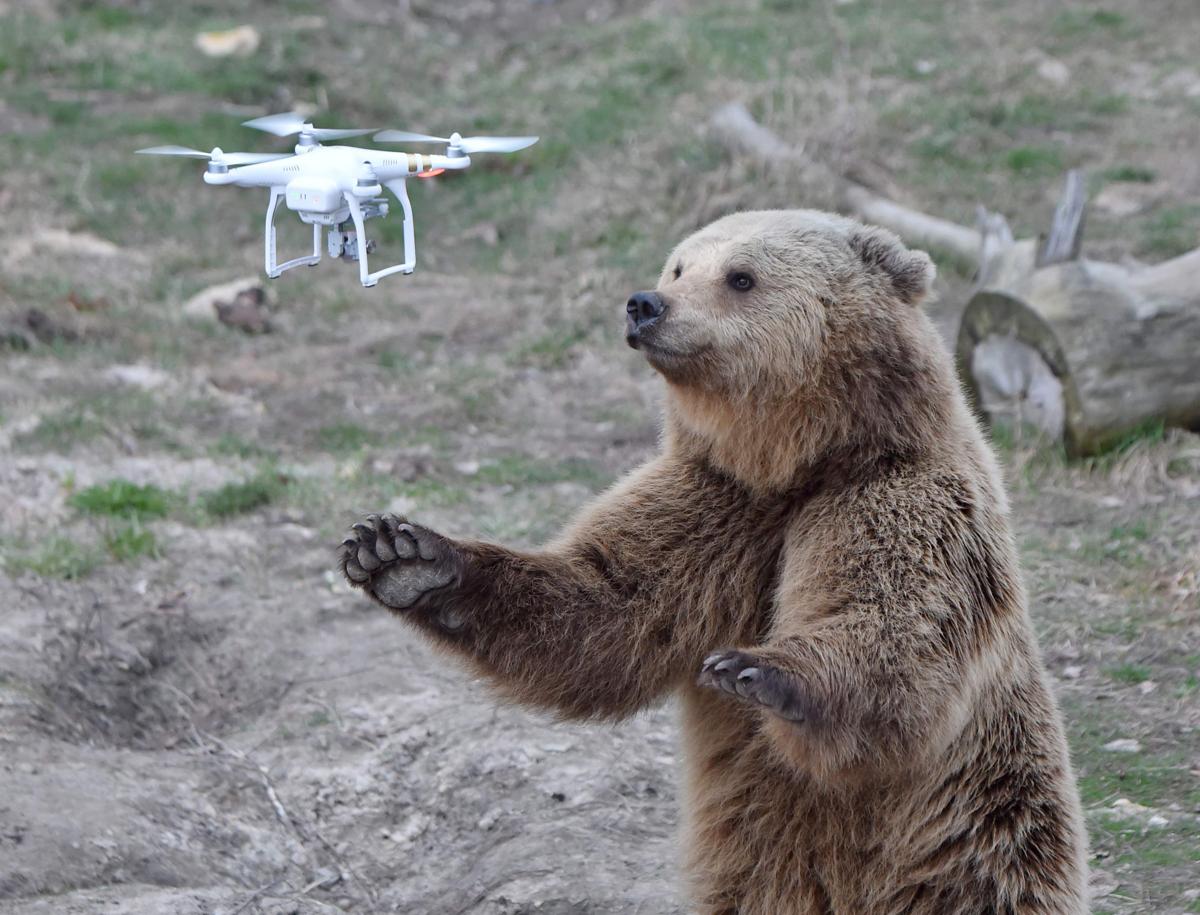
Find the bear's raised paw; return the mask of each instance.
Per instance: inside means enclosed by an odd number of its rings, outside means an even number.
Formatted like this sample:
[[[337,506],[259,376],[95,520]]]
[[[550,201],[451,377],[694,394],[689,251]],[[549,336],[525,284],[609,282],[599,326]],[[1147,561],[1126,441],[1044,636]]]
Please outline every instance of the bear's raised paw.
[[[406,610],[415,606],[427,595],[444,591],[457,583],[461,576],[461,559],[452,543],[437,533],[391,514],[372,515],[352,527],[352,535],[343,542],[340,551],[340,566],[350,584],[364,589],[387,607],[397,610]]]
[[[807,720],[803,691],[797,678],[748,652],[726,649],[712,654],[704,660],[697,682],[699,686],[718,690],[745,702],[763,707],[788,721],[799,722]]]

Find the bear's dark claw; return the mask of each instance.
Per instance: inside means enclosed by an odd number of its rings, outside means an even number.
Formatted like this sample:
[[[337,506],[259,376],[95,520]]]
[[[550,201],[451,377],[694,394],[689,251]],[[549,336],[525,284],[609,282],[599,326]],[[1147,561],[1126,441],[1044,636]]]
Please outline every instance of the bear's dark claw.
[[[392,532],[392,537],[395,551],[400,559],[412,559],[417,557],[419,552],[418,542],[414,528],[410,524],[397,521],[393,516],[385,516],[385,521]]]
[[[807,716],[804,710],[801,685],[793,676],[777,668],[762,662],[749,653],[733,650],[711,654],[703,663],[696,685],[717,690],[733,697],[761,706],[790,721],[803,721]]]

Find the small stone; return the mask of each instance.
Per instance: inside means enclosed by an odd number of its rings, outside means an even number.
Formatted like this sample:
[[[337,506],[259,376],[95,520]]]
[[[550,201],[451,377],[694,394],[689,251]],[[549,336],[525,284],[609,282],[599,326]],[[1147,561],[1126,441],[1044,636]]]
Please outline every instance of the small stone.
[[[231,29],[198,33],[195,38],[195,46],[208,57],[245,57],[251,55],[258,49],[260,42],[259,32],[251,25],[243,25]]]
[[[1133,185],[1121,183],[1113,183],[1103,188],[1094,198],[1093,205],[1098,209],[1114,216],[1132,216],[1144,211],[1152,204],[1154,197],[1158,196],[1158,190],[1152,185]],[[1106,507],[1116,507],[1122,505],[1122,499],[1110,496],[1100,500],[1100,504]]]
[[[934,72],[937,68],[936,62],[926,59],[921,59],[914,62],[914,70],[920,75],[928,75]]]
[[[112,365],[104,371],[104,377],[125,385],[146,390],[151,390],[165,386],[170,380],[170,375],[165,371],[143,364]]]
[[[1139,684],[1138,688],[1140,693],[1144,695],[1147,695],[1153,692],[1157,689],[1157,683],[1151,680],[1147,680]]]
[[[1154,814],[1148,818],[1147,823],[1148,826],[1154,828],[1161,828],[1169,824],[1169,820],[1165,817],[1159,814]]]
[[[1103,746],[1104,750],[1109,752],[1124,753],[1136,753],[1141,751],[1141,746],[1138,740],[1130,738],[1121,738],[1110,741]]]
[[[1071,680],[1078,679],[1082,673],[1082,667],[1077,665],[1070,665],[1063,668],[1061,674],[1062,678]]]
[[[1064,62],[1048,57],[1041,60],[1037,66],[1036,71],[1040,78],[1057,87],[1065,86],[1070,80],[1071,73],[1069,68]]]
[[[1128,816],[1136,816],[1148,812],[1149,808],[1135,803],[1126,798],[1118,798],[1113,804],[1111,809],[1116,813]]]
[[[455,470],[459,473],[466,476],[472,476],[478,473],[480,469],[480,462],[475,460],[458,461],[453,465]]]

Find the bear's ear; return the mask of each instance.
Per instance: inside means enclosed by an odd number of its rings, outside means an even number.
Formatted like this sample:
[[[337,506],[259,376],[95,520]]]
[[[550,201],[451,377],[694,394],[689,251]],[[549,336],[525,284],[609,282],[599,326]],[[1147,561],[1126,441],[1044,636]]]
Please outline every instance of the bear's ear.
[[[847,239],[848,244],[869,269],[881,272],[887,277],[901,300],[908,304],[915,304],[922,300],[931,288],[937,270],[926,252],[907,249],[896,235],[886,230],[873,227],[863,227],[852,232]]]

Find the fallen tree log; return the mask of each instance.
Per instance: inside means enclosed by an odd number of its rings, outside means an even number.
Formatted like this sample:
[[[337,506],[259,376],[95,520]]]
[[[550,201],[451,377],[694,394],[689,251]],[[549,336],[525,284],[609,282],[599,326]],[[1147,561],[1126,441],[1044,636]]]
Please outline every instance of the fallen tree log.
[[[977,265],[975,287],[963,313],[956,345],[958,368],[974,408],[988,422],[1026,426],[1063,443],[1075,455],[1095,453],[1150,423],[1200,429],[1200,248],[1154,267],[1124,266],[1079,258],[1086,205],[1086,184],[1077,172],[1070,172],[1046,238],[1015,240],[1003,216],[980,209],[977,229],[964,227],[898,204],[806,157],[762,125],[741,105],[731,103],[714,114],[711,125],[723,142],[768,164],[809,168],[835,187],[842,211],[896,232],[910,244],[946,250]]]
[[[1139,269],[1082,259],[1045,266],[978,290],[969,301],[961,319],[956,356],[969,395],[979,413],[990,422],[1030,427],[1043,435],[1062,440],[1072,455],[1092,455],[1151,423],[1200,429],[1200,259],[1194,251],[1186,262]]]

